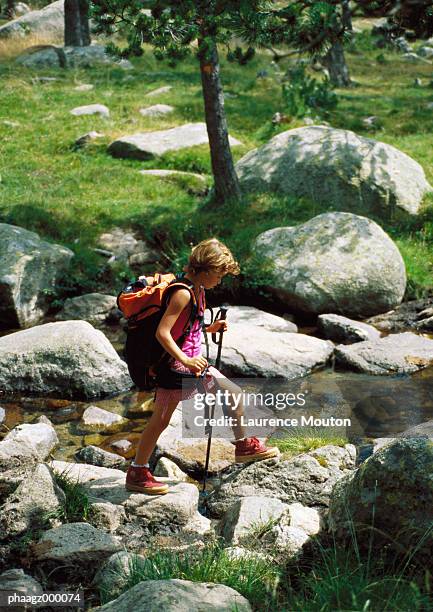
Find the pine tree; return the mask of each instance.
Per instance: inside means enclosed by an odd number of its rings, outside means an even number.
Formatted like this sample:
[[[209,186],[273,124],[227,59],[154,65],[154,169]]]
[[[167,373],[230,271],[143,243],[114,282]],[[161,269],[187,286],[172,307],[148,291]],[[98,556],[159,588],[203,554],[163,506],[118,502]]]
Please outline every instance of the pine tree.
[[[200,71],[214,183],[215,203],[222,203],[241,198],[240,186],[235,171],[229,144],[227,123],[224,108],[224,99],[220,75],[219,44],[229,45],[234,36],[245,40],[246,48],[229,49],[228,58],[243,64],[253,57],[256,47],[285,46],[313,53],[327,51],[330,45],[344,35],[344,27],[335,27],[340,0],[297,0],[284,3],[262,0],[92,0],[92,16],[96,23],[96,32],[112,35],[120,31],[127,35],[128,47],[122,50],[112,43],[111,51],[121,56],[141,55],[143,42],[151,44],[158,59],[167,59],[173,63],[183,59],[192,52],[194,42]]]

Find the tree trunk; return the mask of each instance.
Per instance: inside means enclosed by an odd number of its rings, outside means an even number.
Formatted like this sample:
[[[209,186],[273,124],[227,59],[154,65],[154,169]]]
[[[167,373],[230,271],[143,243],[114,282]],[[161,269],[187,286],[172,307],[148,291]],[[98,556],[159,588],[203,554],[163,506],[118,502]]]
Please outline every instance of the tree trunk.
[[[224,99],[220,77],[220,71],[218,53],[215,43],[210,49],[206,49],[203,42],[204,34],[199,43],[199,58],[205,114],[210,149],[211,161],[215,187],[215,202],[222,203],[232,200],[238,200],[242,197],[238,179],[235,170],[229,143],[227,124],[224,107]]]
[[[90,39],[88,19],[88,4],[87,0],[65,0],[64,6],[65,16],[65,46],[83,47],[90,45]]]
[[[337,87],[348,87],[351,85],[351,81],[348,67],[346,63],[343,44],[336,40],[324,58],[324,63],[329,73],[329,77],[332,84]]]
[[[15,10],[16,0],[7,0],[6,5],[5,13],[6,17],[10,19],[14,19],[15,15]]]

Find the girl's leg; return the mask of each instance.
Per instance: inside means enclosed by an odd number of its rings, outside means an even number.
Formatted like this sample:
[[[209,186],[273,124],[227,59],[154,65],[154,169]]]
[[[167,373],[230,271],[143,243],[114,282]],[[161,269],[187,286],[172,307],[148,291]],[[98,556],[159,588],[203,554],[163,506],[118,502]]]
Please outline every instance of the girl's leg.
[[[141,436],[137,449],[135,459],[135,463],[140,465],[147,464],[156,445],[158,438],[164,430],[169,425],[171,417],[178,403],[177,401],[173,401],[165,405],[156,405],[154,411]]]

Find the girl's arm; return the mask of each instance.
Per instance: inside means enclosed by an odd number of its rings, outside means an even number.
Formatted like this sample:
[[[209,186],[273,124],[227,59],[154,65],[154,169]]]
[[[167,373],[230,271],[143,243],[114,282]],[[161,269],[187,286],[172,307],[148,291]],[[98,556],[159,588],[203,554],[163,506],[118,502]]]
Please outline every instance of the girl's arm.
[[[166,310],[160,322],[156,332],[156,338],[167,352],[174,358],[179,361],[195,373],[198,374],[208,365],[206,359],[200,356],[191,358],[186,356],[176,343],[171,335],[171,330],[182,312],[186,308],[190,301],[191,297],[188,289],[178,289],[171,297]]]

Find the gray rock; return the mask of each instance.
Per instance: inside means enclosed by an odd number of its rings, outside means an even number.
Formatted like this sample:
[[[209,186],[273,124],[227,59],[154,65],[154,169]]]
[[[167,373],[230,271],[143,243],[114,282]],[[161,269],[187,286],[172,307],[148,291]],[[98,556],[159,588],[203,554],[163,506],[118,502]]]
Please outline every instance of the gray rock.
[[[253,247],[255,253],[268,273],[269,281],[268,289],[290,307],[306,312],[318,314],[332,312],[357,317],[363,317],[387,311],[401,303],[406,287],[406,274],[403,260],[397,247],[388,235],[372,220],[349,213],[333,212],[319,215],[298,227],[284,227],[271,229],[258,236]]]
[[[24,37],[28,35],[39,35],[43,36],[44,40],[50,39],[55,40],[62,40],[64,36],[64,0],[58,0],[46,6],[40,10],[32,11],[7,23],[0,27],[0,38],[17,37]]]
[[[89,399],[108,396],[129,389],[132,384],[126,366],[102,332],[94,329],[89,323],[82,321],[49,323],[11,334],[0,338],[0,386],[7,392],[21,392],[43,396],[58,396],[76,399]]]
[[[429,316],[429,317],[423,319],[416,323],[415,327],[421,331],[433,332],[433,316]]]
[[[26,3],[20,2],[18,2],[14,5],[13,10],[13,14],[14,18],[16,18],[24,15],[30,12],[31,12],[31,8]]]
[[[125,510],[121,505],[113,504],[109,502],[95,502],[90,505],[90,514],[89,523],[95,527],[110,532],[114,532],[122,523],[126,521],[126,515]]]
[[[171,91],[172,87],[173,86],[167,85],[169,86],[163,86],[154,90],[152,90],[144,95],[148,97],[156,97],[159,95],[165,94]]]
[[[271,332],[287,332],[296,333],[298,330],[297,326],[292,322],[284,318],[250,306],[230,306],[227,316],[228,320],[230,326],[236,326],[239,324],[247,323],[255,328],[259,327]]]
[[[121,468],[126,467],[127,463],[125,458],[115,453],[111,453],[95,446],[89,445],[82,448],[74,454],[78,461],[88,464],[90,464],[102,467],[113,468]]]
[[[110,113],[108,107],[102,104],[90,104],[92,105],[87,105],[76,107],[69,112],[74,116],[91,115],[97,114],[107,118],[108,118]]]
[[[158,117],[172,113],[175,110],[173,106],[162,104],[157,104],[152,106],[140,109],[140,115],[147,117]]]
[[[65,494],[55,483],[50,471],[46,465],[39,464],[31,477],[23,480],[16,490],[9,496],[1,509],[0,522],[0,540],[18,536],[30,530],[46,527],[47,523],[53,524],[53,517],[47,518],[46,513],[59,511],[65,503]]]
[[[400,438],[428,438],[433,441],[433,420],[430,420],[411,427],[393,437],[383,438],[377,438],[373,440],[373,453],[375,453],[382,449],[383,447],[393,443]]]
[[[419,336],[411,332],[399,333],[371,341],[366,341],[349,346],[338,346],[335,350],[336,359],[340,364],[360,372],[376,375],[411,374],[424,367],[433,364],[433,340]]]
[[[155,265],[162,256],[152,249],[142,240],[137,239],[133,231],[115,227],[109,232],[100,235],[99,240],[99,244],[105,249],[111,252],[115,261],[127,261],[131,264],[132,258],[136,255],[140,255],[140,262],[150,265]]]
[[[44,315],[48,308],[47,294],[53,291],[58,280],[68,266],[73,255],[72,251],[62,246],[45,242],[35,233],[16,226],[0,223],[0,260],[1,264],[0,281],[0,304],[1,326],[5,328],[25,327],[39,321]]]
[[[98,407],[99,406],[89,406],[84,410],[81,420],[78,424],[79,431],[84,434],[87,433],[97,432],[108,433],[115,433],[125,429],[128,422],[128,420],[117,414]]]
[[[402,59],[407,62],[414,63],[424,63],[431,64],[432,62],[424,57],[420,57],[420,56],[413,52],[407,52],[402,55]]]
[[[340,315],[330,314],[324,314],[318,316],[318,328],[326,338],[336,342],[343,342],[354,343],[366,340],[374,340],[380,338],[381,334],[377,329],[372,326],[362,322],[352,320],[346,317]]]
[[[186,481],[188,477],[186,473],[181,470],[178,465],[166,457],[162,457],[157,461],[156,467],[154,471],[154,475],[158,477],[164,477],[168,478],[172,480],[181,481]]]
[[[172,529],[184,526],[194,517],[197,511],[198,499],[198,488],[193,484],[181,482],[171,486],[167,494],[160,496],[151,496],[139,493],[130,495],[128,500],[123,504],[128,515],[132,515],[145,526],[156,531],[167,526]]]
[[[74,88],[75,91],[86,92],[86,91],[90,91],[94,89],[94,85],[92,84],[88,84],[82,84],[75,87]]]
[[[62,67],[69,68],[90,68],[101,64],[106,65],[115,63],[111,57],[107,55],[103,46],[94,44],[94,45],[83,47],[52,47],[40,50],[35,50],[31,47],[18,57],[16,62],[30,69],[38,69]],[[80,113],[83,114],[94,114],[92,113]]]
[[[229,309],[228,316],[228,329],[224,334],[224,348],[221,361],[223,367],[227,368],[234,374],[239,376],[280,377],[290,380],[309,374],[315,370],[325,366],[333,352],[333,344],[307,335],[288,331],[294,328],[293,323],[266,313],[264,317],[257,318],[252,315],[251,322],[244,318],[245,310],[240,317],[233,307]],[[210,358],[216,358],[216,345],[210,342]]]
[[[242,538],[251,534],[251,530],[270,522],[278,520],[286,507],[280,500],[257,495],[241,498],[233,503],[227,510],[221,520],[218,530],[227,543],[238,544]]]
[[[40,583],[32,577],[25,574],[22,568],[12,568],[0,574],[0,593],[11,591],[13,591],[21,595],[28,596],[33,596],[42,595],[44,590]],[[14,606],[12,609],[19,610],[26,610],[26,605],[19,608]]]
[[[96,131],[90,131],[78,138],[73,145],[74,149],[78,149],[83,147],[92,141],[102,137],[105,135]]]
[[[104,323],[111,313],[117,307],[116,296],[97,293],[91,293],[84,295],[66,299],[62,311],[56,317],[57,320],[84,320],[94,325]]]
[[[206,181],[206,177],[202,175],[196,173],[179,171],[174,170],[160,169],[148,169],[144,170],[139,170],[140,174],[147,176],[154,176],[162,178],[180,177],[189,178],[195,179],[203,183],[207,182]]]
[[[328,518],[330,528],[339,543],[343,541],[351,541],[355,536],[360,549],[368,550],[374,555],[376,550],[381,550],[384,544],[391,547],[396,546],[399,553],[402,549],[410,552],[418,559],[430,562],[433,537],[431,527],[433,519],[433,482],[431,476],[433,472],[433,446],[430,439],[423,438],[409,438],[399,440],[386,446],[366,460],[357,470],[337,483],[332,492]]]
[[[175,579],[169,580],[148,580],[140,582],[113,601],[94,609],[103,612],[128,612],[132,609],[144,609],[148,612],[230,612],[234,610],[238,612],[251,612],[252,609],[248,601],[235,590],[222,584],[193,582]]]
[[[424,57],[428,59],[429,59],[433,58],[433,47],[425,45],[418,49],[417,53],[420,57]]]
[[[35,557],[37,562],[49,562],[56,565],[71,565],[77,572],[86,572],[88,579],[97,569],[99,564],[116,552],[121,549],[121,545],[116,537],[83,522],[65,524],[45,532],[35,546]]]
[[[307,506],[327,506],[332,487],[337,480],[343,476],[349,470],[355,468],[355,447],[348,445],[344,448],[329,445],[320,449],[272,465],[268,460],[249,465],[239,472],[227,477],[216,491],[208,497],[208,506],[213,516],[219,517],[226,512],[230,505],[237,499],[257,495],[276,498],[285,503],[299,502]]]
[[[117,62],[116,65],[122,69],[127,71],[135,69],[134,68],[134,66],[130,60],[123,58]]]
[[[0,407],[0,424],[2,424],[3,423],[5,419],[6,413],[5,409],[1,406]]]
[[[408,156],[390,145],[362,137],[350,131],[319,126],[297,128],[278,134],[263,146],[248,153],[235,165],[242,189],[249,191],[264,192],[272,191],[295,197],[306,197],[327,206],[331,203],[341,209],[364,213],[369,210],[390,215],[399,210],[413,215],[419,212],[424,195],[432,190],[420,165]]]
[[[131,136],[124,136],[112,142],[108,148],[108,152],[115,157],[140,159],[145,160],[160,156],[169,151],[173,151],[194,146],[208,143],[208,137],[206,123],[191,123],[170,129],[151,132],[138,133]],[[230,146],[240,145],[241,143],[233,137],[229,137]]]
[[[7,434],[3,440],[3,448],[6,448],[8,442],[21,446],[23,449],[28,448],[31,453],[42,461],[46,459],[59,442],[56,431],[51,424],[41,423],[25,423],[17,426]]]
[[[130,575],[133,569],[143,564],[145,560],[144,556],[124,551],[120,551],[112,555],[97,572],[93,580],[93,585],[97,587],[100,592],[104,593],[105,597],[111,599],[117,597],[120,592],[125,589]]]

